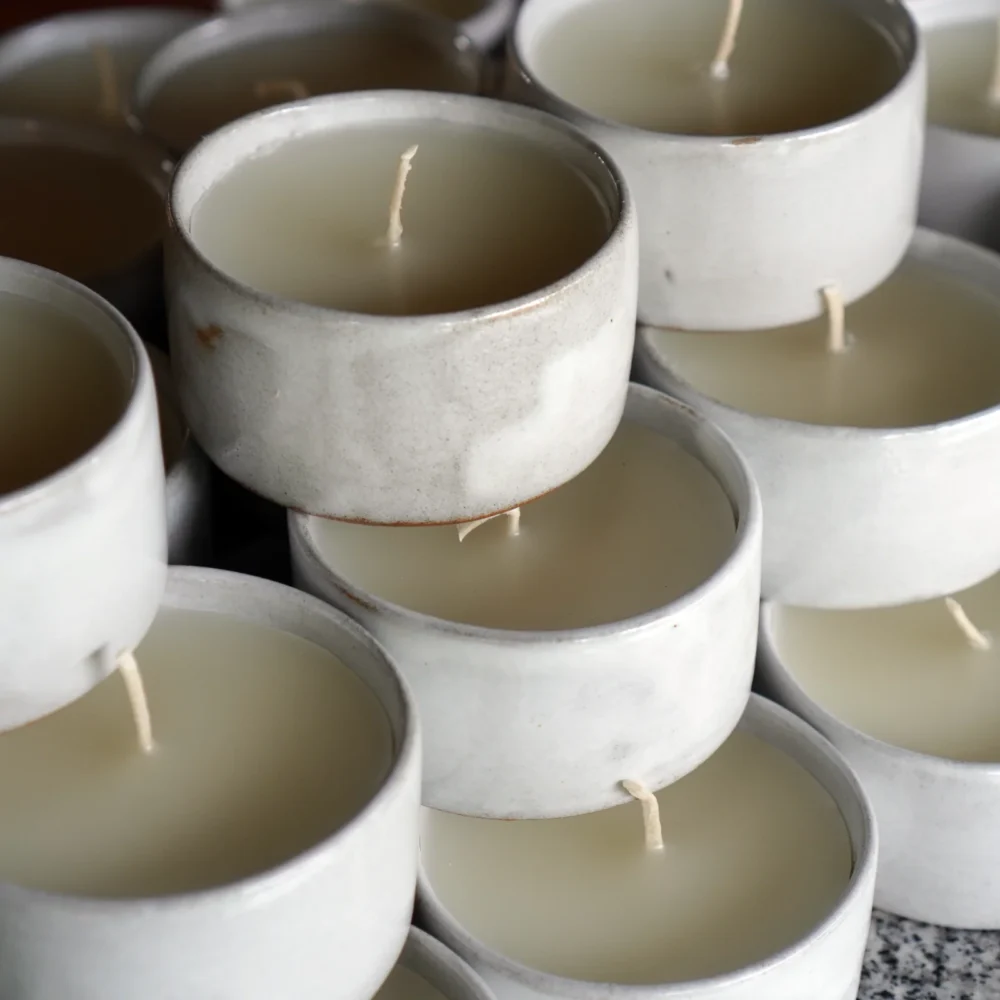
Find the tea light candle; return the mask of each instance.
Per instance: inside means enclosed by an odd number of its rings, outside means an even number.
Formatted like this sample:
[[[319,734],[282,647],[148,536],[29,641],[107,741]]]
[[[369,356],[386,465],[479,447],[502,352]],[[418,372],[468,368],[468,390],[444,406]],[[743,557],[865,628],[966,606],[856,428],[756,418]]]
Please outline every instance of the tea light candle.
[[[811,290],[836,280],[849,302],[875,287],[895,267],[913,232],[923,124],[924,66],[913,24],[903,5],[871,0],[848,5],[831,0],[759,0],[744,6],[725,80],[712,75],[712,65],[727,18],[724,0],[527,0],[520,12],[509,49],[508,95],[565,117],[605,148],[621,167],[636,198],[641,221],[640,319],[649,324],[690,329],[752,329],[801,321],[818,314]]]
[[[451,23],[394,5],[317,2],[260,7],[233,17],[216,17],[187,32],[162,49],[140,74],[133,96],[133,110],[144,131],[159,138],[174,152],[185,152],[202,137],[251,112],[310,95],[388,88],[477,93],[481,86],[482,60],[472,44]]]
[[[225,1000],[370,998],[395,962],[408,931],[415,877],[419,771],[416,725],[407,694],[388,660],[368,635],[337,612],[286,587],[218,571],[172,569],[163,607],[136,653],[148,691],[156,748],[149,756],[138,752],[121,681],[112,677],[76,704],[0,740],[0,787],[7,807],[0,842],[0,988],[5,996],[55,997],[71,991],[80,1000],[124,1000],[149,992],[162,997],[209,995]]]
[[[919,231],[903,266],[885,284],[846,312],[847,348],[838,354],[827,350],[825,323],[752,333],[700,335],[643,328],[637,339],[637,370],[643,380],[688,401],[727,431],[746,456],[762,488],[766,517],[763,595],[779,602],[814,607],[843,608],[887,605],[944,595],[971,585],[1000,569],[1000,533],[991,496],[1000,467],[1000,391],[987,375],[1000,361],[999,261],[991,255],[948,237]]]
[[[753,696],[737,732],[698,769],[658,795],[665,845],[661,852],[645,850],[637,804],[575,818],[500,823],[425,810],[421,830],[420,907],[426,926],[478,970],[500,999],[548,997],[591,998],[608,993],[707,1000],[808,995],[816,1000],[846,1000],[857,992],[874,887],[876,847],[874,821],[861,788],[843,760],[816,733],[773,704]]]
[[[628,798],[619,782],[632,777],[658,789],[693,769],[727,738],[745,705],[753,659],[753,621],[758,590],[759,512],[756,489],[729,443],[685,408],[650,390],[632,387],[623,423],[606,451],[577,479],[522,509],[519,536],[510,538],[499,521],[482,526],[460,543],[453,528],[378,528],[290,515],[293,571],[298,584],[335,604],[365,624],[396,658],[414,688],[427,729],[423,802],[433,807],[466,814],[506,818],[562,816],[604,808]]]
[[[140,341],[119,315],[95,295],[67,278],[21,262],[0,258],[0,552],[0,731],[32,721],[83,695],[103,677],[105,648],[116,654],[137,644],[152,620],[161,597],[165,578],[164,481],[152,373]]]
[[[135,77],[146,60],[165,43],[203,19],[196,11],[164,8],[125,8],[68,13],[33,23],[4,35],[0,42],[0,114],[58,118],[79,123],[127,128],[127,102]]]
[[[602,152],[564,125],[536,112],[470,97],[406,91],[326,97],[244,119],[204,141],[185,161],[174,178],[168,262],[172,356],[184,412],[200,444],[223,471],[261,496],[311,513],[377,523],[420,523],[471,520],[511,508],[568,481],[600,454],[621,417],[633,347],[636,285],[636,221],[624,184]],[[401,238],[388,240],[390,219],[404,228]]]
[[[1000,634],[1000,577],[994,577],[962,593],[953,614],[942,600],[865,611],[817,611],[766,604],[761,614],[761,686],[827,736],[854,767],[873,802],[883,843],[874,902],[881,908],[923,921],[950,926],[1000,929],[1000,904],[993,875],[1000,867],[1000,850],[995,833],[1000,822],[1000,763],[997,648],[975,648],[962,628],[970,622],[989,639]]]
[[[495,1000],[492,993],[479,976],[457,955],[425,932],[412,926],[398,963],[376,995],[375,1000]]]
[[[995,83],[998,59],[1000,4],[997,0],[923,0],[913,11],[922,31],[928,55],[929,76],[928,109],[929,125],[926,144],[920,206],[922,224],[1000,249],[1000,218],[997,207],[1000,185],[996,179],[1000,170],[1000,84]]]

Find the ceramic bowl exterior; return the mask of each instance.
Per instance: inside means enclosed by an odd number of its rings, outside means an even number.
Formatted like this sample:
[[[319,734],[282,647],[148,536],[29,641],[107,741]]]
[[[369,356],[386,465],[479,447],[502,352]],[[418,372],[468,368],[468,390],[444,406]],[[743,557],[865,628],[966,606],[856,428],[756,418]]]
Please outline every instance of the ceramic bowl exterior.
[[[644,324],[697,330],[742,330],[791,324],[819,315],[818,290],[835,280],[848,302],[863,296],[891,273],[904,253],[915,224],[925,112],[925,61],[912,20],[903,5],[882,0],[855,0],[849,5],[886,32],[906,65],[897,86],[874,105],[847,119],[795,133],[725,137],[672,135],[647,131],[588,114],[541,84],[532,62],[537,39],[583,0],[525,0],[511,36],[506,79],[507,97],[547,110],[576,125],[611,155],[625,176],[637,202],[641,236],[639,318]]]
[[[175,1000],[181,997],[248,1000],[370,1000],[395,963],[409,932],[416,872],[420,776],[419,733],[411,696],[382,648],[356,624],[323,603],[290,588],[259,579],[211,570],[172,568],[163,607],[222,613],[293,633],[332,652],[370,687],[387,714],[395,745],[394,761],[384,783],[365,808],[327,840],[271,871],[220,889],[173,897],[115,901],[68,897],[0,884],[0,994],[9,1000]]]
[[[464,521],[507,510],[567,482],[590,464],[612,437],[624,407],[634,336],[637,256],[636,215],[623,181],[597,148],[565,124],[531,110],[466,96],[393,91],[322,97],[245,118],[205,139],[177,170],[171,200],[174,224],[168,237],[167,277],[172,361],[183,410],[199,444],[224,472],[260,496],[307,513],[371,523],[438,523]],[[222,274],[200,252],[190,236],[191,213],[206,190],[240,161],[290,138],[364,124],[425,119],[491,129],[523,138],[574,164],[592,183],[610,218],[611,235],[593,257],[561,281],[515,300],[463,312],[413,317],[371,316],[309,306],[262,294]]]
[[[993,575],[1000,567],[1000,528],[993,498],[1000,471],[1000,407],[940,424],[902,429],[866,429],[811,425],[745,413],[708,397],[675,374],[655,344],[653,332],[639,328],[635,368],[637,378],[683,400],[724,429],[745,457],[760,485],[766,519],[762,593],[765,599],[797,606],[833,609],[875,607],[916,601],[958,592]],[[921,229],[911,245],[909,256],[953,275],[994,300],[1000,299],[1000,258],[953,238]]]
[[[495,1000],[492,993],[480,977],[462,959],[440,942],[419,928],[412,926],[398,964],[419,976],[441,993],[445,1000]]]
[[[155,616],[166,580],[166,534],[164,506],[164,475],[152,370],[141,342],[122,316],[94,293],[61,275],[18,261],[0,258],[0,292],[20,295],[80,319],[112,354],[129,393],[123,413],[108,434],[85,455],[43,480],[0,498],[0,730],[30,722],[82,696],[108,674],[120,652],[138,645]]]

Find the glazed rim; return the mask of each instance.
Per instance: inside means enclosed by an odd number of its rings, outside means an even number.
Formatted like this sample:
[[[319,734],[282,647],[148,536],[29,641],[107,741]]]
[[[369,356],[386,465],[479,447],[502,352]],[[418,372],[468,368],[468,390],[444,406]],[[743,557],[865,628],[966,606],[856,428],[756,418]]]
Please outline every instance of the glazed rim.
[[[752,421],[769,434],[805,434],[822,439],[845,438],[907,438],[960,428],[974,429],[978,423],[991,424],[1000,413],[1000,401],[987,408],[936,423],[902,427],[857,427],[846,425],[813,424],[744,411],[700,390],[664,363],[662,355],[649,345],[649,335],[662,328],[640,323],[637,329],[637,353],[645,363],[667,381],[683,387],[690,396],[706,401],[728,414]],[[1000,259],[992,252],[953,236],[918,226],[904,259],[937,266],[960,282],[992,297],[1000,314]]]
[[[411,926],[404,948],[400,956],[398,964],[424,979],[432,986],[447,996],[454,993],[456,982],[468,996],[474,996],[482,1000],[494,1000],[492,993],[480,977],[467,962],[444,944],[417,927]]]
[[[388,334],[393,328],[431,322],[486,323],[562,295],[584,280],[588,272],[613,254],[634,220],[634,207],[624,179],[603,150],[570,125],[537,110],[477,96],[394,90],[323,95],[257,112],[228,125],[205,138],[194,147],[175,172],[167,203],[171,224],[186,248],[213,277],[230,291],[269,310],[283,310],[318,320],[335,317],[361,324],[376,324]],[[191,220],[202,196],[242,161],[272,152],[288,142],[323,133],[364,128],[370,124],[403,124],[422,122],[444,123],[494,131],[544,145],[571,159],[608,216],[608,231],[601,246],[575,270],[552,283],[508,301],[455,312],[406,316],[359,313],[312,305],[258,290],[220,269],[201,251],[191,233]],[[270,135],[250,153],[239,145],[239,137],[262,129]],[[286,347],[296,335],[295,329],[282,329],[274,339]],[[381,117],[366,114],[367,109],[392,108],[392,114]],[[346,121],[341,112],[351,113]],[[187,190],[196,184],[197,192]]]
[[[484,68],[479,51],[456,23],[437,15],[390,4],[372,4],[353,2],[331,4],[322,0],[303,0],[295,3],[264,3],[225,13],[201,21],[172,39],[154,55],[137,76],[128,105],[138,132],[152,134],[143,121],[149,106],[162,87],[176,74],[205,59],[274,37],[307,37],[320,30],[353,25],[382,25],[406,31],[439,47],[443,55],[449,52],[465,73],[470,94],[477,92],[483,85]],[[169,148],[171,142],[153,135]]]
[[[766,133],[754,136],[756,149],[791,139],[802,141],[845,129],[880,110],[895,99],[896,95],[910,86],[915,77],[923,72],[923,45],[912,14],[900,0],[887,0],[879,9],[880,18],[876,26],[900,61],[896,82],[874,103],[846,117],[807,128],[788,132]],[[637,127],[589,112],[565,99],[541,82],[524,57],[524,26],[529,17],[545,5],[552,10],[551,0],[525,0],[508,37],[508,52],[514,71],[545,97],[547,105],[554,113],[578,124],[596,126],[676,143],[699,144],[714,146],[728,145],[745,134],[707,136],[654,131]],[[574,5],[572,0],[565,0],[559,9],[560,13]],[[556,17],[551,15],[546,23],[539,14],[539,26],[553,23]],[[890,19],[899,21],[894,26]]]
[[[679,424],[697,450],[684,449],[706,467],[726,495],[733,511],[736,529],[731,551],[707,579],[680,597],[658,608],[614,622],[572,629],[550,630],[506,630],[446,620],[401,606],[354,585],[325,563],[314,540],[310,525],[321,518],[289,510],[289,530],[308,560],[331,585],[354,602],[390,619],[404,622],[409,626],[510,645],[557,642],[583,642],[636,632],[683,613],[704,600],[731,574],[742,572],[748,561],[755,559],[762,528],[762,511],[759,489],[746,463],[723,432],[687,405],[650,388],[630,382],[624,417],[676,441],[671,429]],[[664,429],[656,423],[667,420],[672,426]],[[577,675],[582,667],[576,663],[571,671]]]
[[[384,712],[392,734],[393,760],[381,784],[365,805],[334,832],[306,850],[264,872],[222,886],[173,895],[118,899],[57,893],[0,882],[0,895],[17,895],[48,900],[53,907],[127,918],[145,911],[160,913],[186,910],[204,903],[239,911],[261,899],[273,897],[308,881],[314,871],[322,870],[343,842],[363,837],[363,821],[383,810],[385,802],[398,796],[409,779],[409,772],[419,765],[420,735],[413,695],[390,657],[373,637],[349,617],[319,599],[282,584],[234,572],[200,567],[172,566],[168,568],[166,591],[161,607],[227,615],[240,620],[261,623],[254,607],[266,602],[280,610],[283,623],[268,626],[304,638],[301,629],[322,630],[326,635],[345,634],[367,661],[360,670],[330,649],[330,639],[307,639],[331,653],[367,686]],[[383,689],[381,694],[368,678],[375,677]],[[211,587],[209,595],[200,592]]]
[[[0,292],[15,295],[48,305],[55,311],[79,319],[108,350],[128,384],[128,392],[118,417],[101,438],[88,450],[50,475],[11,492],[0,494],[0,518],[7,513],[15,514],[35,503],[43,502],[49,494],[58,490],[70,490],[87,476],[89,470],[100,462],[105,451],[116,444],[128,431],[129,425],[143,419],[140,408],[145,395],[155,396],[151,365],[138,335],[121,313],[89,288],[65,276],[38,266],[10,258],[0,257]]]
[[[808,714],[810,724],[822,731],[837,730],[883,756],[894,758],[912,767],[919,766],[920,770],[951,778],[975,776],[994,779],[1000,776],[1000,762],[963,761],[929,754],[900,747],[872,736],[839,719],[811,697],[800,684],[779,653],[775,635],[775,611],[780,607],[774,602],[761,602],[759,639],[761,654],[768,662],[770,668],[793,691],[804,712]]]
[[[751,694],[744,716],[737,728],[748,727],[755,737],[779,749],[807,771],[833,799],[850,836],[853,871],[830,913],[804,936],[770,956],[732,972],[702,979],[655,984],[613,984],[573,979],[539,971],[507,957],[482,943],[460,924],[438,898],[425,871],[421,857],[418,867],[418,897],[420,904],[433,912],[436,921],[447,926],[447,935],[459,942],[464,952],[473,953],[499,973],[545,995],[594,1000],[602,1000],[612,995],[619,1000],[667,1000],[672,996],[690,998],[695,991],[726,989],[761,975],[799,957],[834,928],[856,902],[864,884],[873,880],[877,860],[878,842],[874,812],[859,779],[839,751],[807,723],[784,708],[756,694]],[[836,793],[802,760],[805,755],[822,760],[825,767],[833,768],[843,787]],[[861,829],[856,832],[845,815],[845,805],[857,807]],[[779,744],[792,741],[794,753]]]

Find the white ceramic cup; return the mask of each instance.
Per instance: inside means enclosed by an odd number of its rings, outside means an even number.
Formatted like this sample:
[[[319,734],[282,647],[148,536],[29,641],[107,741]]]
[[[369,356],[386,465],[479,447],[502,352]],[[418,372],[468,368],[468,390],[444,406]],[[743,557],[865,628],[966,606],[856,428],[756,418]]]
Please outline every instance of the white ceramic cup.
[[[690,409],[647,388],[632,386],[625,416],[674,440],[712,472],[730,499],[738,526],[733,551],[712,577],[683,597],[656,610],[612,624],[562,631],[519,631],[491,629],[451,622],[408,610],[359,589],[325,562],[311,534],[311,517],[290,513],[293,574],[298,585],[338,606],[364,624],[391,651],[414,690],[426,727],[423,804],[444,811],[496,818],[547,818],[595,811],[630,800],[620,783],[625,776],[640,780],[655,791],[679,779],[712,754],[731,733],[745,707],[754,665],[762,517],[756,485],[727,439]]]
[[[970,133],[929,123],[927,129],[919,210],[921,225],[1000,249],[1000,138]],[[1000,0],[920,0],[912,5],[914,17],[922,31],[1000,17]]]
[[[495,1000],[492,993],[480,977],[462,959],[440,942],[419,928],[411,927],[406,943],[397,965],[419,976],[447,1000]]]
[[[229,886],[190,894],[152,899],[114,900],[71,897],[0,884],[0,994],[7,1000],[173,1000],[185,999],[242,1000],[369,1000],[397,960],[409,930],[416,872],[420,776],[419,734],[411,697],[385,652],[359,626],[323,603],[282,585],[235,574],[186,567],[171,569],[162,607],[214,612],[289,632],[331,651],[369,686],[385,710],[394,740],[394,761],[381,787],[358,815],[320,844],[272,870]]]
[[[180,166],[173,184],[167,266],[172,358],[183,409],[199,443],[222,470],[252,491],[284,506],[315,514],[372,523],[438,523],[471,520],[517,506],[570,480],[593,461],[613,435],[624,405],[634,337],[637,253],[635,213],[622,179],[600,151],[572,128],[536,111],[467,96],[395,91],[327,96],[248,117],[206,138]],[[608,217],[610,235],[593,256],[567,277],[512,301],[449,314],[410,317],[366,315],[304,305],[255,291],[219,271],[199,250],[191,234],[192,214],[205,192],[240,161],[290,139],[357,125],[424,120],[442,121],[519,137],[569,161],[589,180]]]
[[[164,477],[153,376],[143,345],[124,318],[94,293],[67,278],[23,262],[0,258],[0,292],[18,295],[79,319],[112,355],[128,398],[115,425],[91,450],[47,478],[0,497],[0,730],[27,723],[80,697],[98,683],[113,666],[117,654],[138,644],[154,619],[166,579],[166,533],[164,507]]]
[[[501,955],[473,937],[442,905],[425,871],[421,868],[418,886],[418,906],[422,924],[469,963],[491,987],[499,1000],[610,1000],[774,1000],[856,1000],[871,915],[878,846],[874,816],[864,792],[850,767],[829,743],[809,727],[774,704],[754,694],[738,727],[779,749],[805,768],[835,800],[847,827],[853,854],[853,871],[846,890],[831,913],[820,924],[792,946],[760,962],[734,972],[699,981],[637,986],[577,981],[534,970]]]
[[[890,274],[904,253],[915,224],[925,105],[925,63],[911,18],[902,5],[881,0],[855,0],[849,5],[887,33],[904,59],[905,69],[897,85],[876,104],[846,119],[794,133],[754,136],[688,136],[650,132],[593,115],[571,104],[541,84],[532,63],[540,36],[584,0],[525,0],[510,39],[506,91],[510,98],[545,109],[571,122],[606,149],[621,168],[636,200],[641,225],[639,320],[652,325],[700,330],[765,328],[799,322],[819,315],[817,290],[835,280],[848,302],[863,296]]]
[[[655,332],[639,328],[635,367],[637,378],[687,402],[728,433],[747,460],[761,488],[766,519],[762,592],[765,599],[797,606],[823,608],[861,608],[905,603],[958,592],[994,574],[1000,566],[1000,521],[996,517],[995,488],[1000,476],[1000,407],[937,424],[907,428],[873,429],[813,425],[746,413],[708,397],[674,373],[656,346]],[[964,281],[980,295],[1000,301],[1000,258],[973,245],[921,229],[910,247],[909,256]]]
[[[880,835],[880,855],[874,903],[881,909],[920,921],[954,927],[1000,930],[1000,764],[973,763],[942,759],[896,747],[868,735],[838,719],[806,694],[782,658],[775,642],[775,605],[762,605],[758,667],[760,688],[825,735],[852,765],[872,802]]]

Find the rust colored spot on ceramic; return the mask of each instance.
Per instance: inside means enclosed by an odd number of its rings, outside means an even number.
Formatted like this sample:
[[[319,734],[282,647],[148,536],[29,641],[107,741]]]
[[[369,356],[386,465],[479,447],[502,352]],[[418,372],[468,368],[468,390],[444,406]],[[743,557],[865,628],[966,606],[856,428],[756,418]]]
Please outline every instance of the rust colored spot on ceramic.
[[[752,136],[733,140],[731,145],[736,146],[753,145],[758,143],[762,140],[762,136]]]
[[[212,324],[196,330],[196,335],[200,343],[206,348],[210,350],[214,350],[216,346],[216,341],[222,336],[223,332],[218,325]]]

